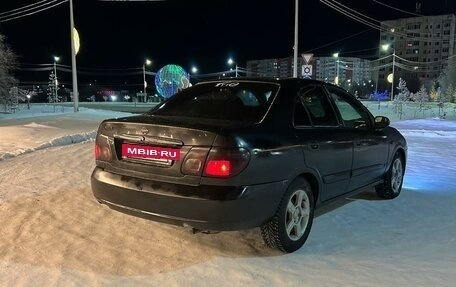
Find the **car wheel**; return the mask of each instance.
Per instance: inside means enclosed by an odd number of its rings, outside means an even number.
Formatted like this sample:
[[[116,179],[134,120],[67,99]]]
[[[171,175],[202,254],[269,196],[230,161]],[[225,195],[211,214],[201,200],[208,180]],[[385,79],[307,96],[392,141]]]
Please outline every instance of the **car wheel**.
[[[386,175],[384,183],[380,184],[381,185],[376,186],[376,192],[379,197],[387,199],[391,199],[395,198],[400,194],[402,187],[404,172],[404,161],[402,157],[399,153],[396,153],[394,157],[393,162],[391,166]]]
[[[272,248],[276,248],[284,252],[292,253],[301,247],[305,242],[310,232],[313,220],[315,204],[311,186],[304,178],[296,178],[287,189],[283,197],[276,213],[268,222],[261,227],[261,232],[263,239],[268,246]]]

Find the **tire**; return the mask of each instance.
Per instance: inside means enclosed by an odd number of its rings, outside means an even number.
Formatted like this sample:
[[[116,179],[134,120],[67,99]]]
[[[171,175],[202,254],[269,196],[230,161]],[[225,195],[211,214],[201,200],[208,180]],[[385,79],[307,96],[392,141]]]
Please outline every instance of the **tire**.
[[[379,197],[386,199],[391,199],[396,198],[400,194],[402,187],[404,172],[405,171],[404,166],[404,161],[402,157],[399,153],[396,153],[394,157],[390,168],[386,174],[384,182],[376,187],[376,192]]]
[[[310,232],[313,220],[315,204],[312,189],[309,183],[304,178],[297,178],[290,184],[285,193],[274,216],[266,223],[261,228],[261,233],[264,241],[269,247],[278,249],[284,252],[291,253],[302,247],[307,239]]]

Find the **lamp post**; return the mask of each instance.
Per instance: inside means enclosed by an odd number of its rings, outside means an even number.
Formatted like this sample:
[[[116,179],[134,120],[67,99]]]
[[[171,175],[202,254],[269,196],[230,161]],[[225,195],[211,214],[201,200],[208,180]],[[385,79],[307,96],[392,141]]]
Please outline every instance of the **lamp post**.
[[[294,62],[293,69],[293,77],[296,78],[297,78],[297,74],[298,56],[298,26],[299,6],[299,0],[295,0],[295,18],[294,37],[294,53],[293,64]]]
[[[143,72],[144,94],[144,101],[145,103],[147,98],[147,94],[146,87],[147,89],[146,72],[146,65],[149,66],[152,64],[152,61],[148,59],[146,59],[143,65]]]
[[[339,53],[335,53],[334,52],[333,57],[336,58],[335,65],[336,63],[336,76],[335,81],[334,81],[336,85],[339,85]]]
[[[74,112],[78,112],[79,108],[79,99],[77,82],[77,78],[76,57],[77,51],[76,44],[77,42],[75,38],[77,34],[75,29],[74,26],[73,5],[73,0],[69,0],[70,12],[70,28],[71,48],[72,70],[72,76],[73,92]]]
[[[27,106],[29,110],[30,108],[30,96],[31,98],[30,94],[27,94],[26,98],[27,96],[27,102],[28,106]]]
[[[54,72],[54,113],[55,111],[55,105],[57,101],[57,94],[58,84],[57,73],[56,64],[60,59],[60,57],[56,56],[54,56],[54,66],[53,64]]]
[[[392,62],[392,66],[391,83],[391,91],[390,100],[393,101],[394,99],[394,86],[395,62],[395,57],[396,57],[395,53],[395,49],[393,48],[392,47],[393,52],[392,57],[393,57]],[[388,44],[384,44],[383,46],[382,44],[382,48],[385,52],[386,51],[390,48],[390,45]],[[388,77],[389,79],[389,76]]]
[[[227,62],[229,64],[227,65],[233,66],[231,65],[235,64],[235,77],[238,77],[238,66],[236,62],[231,58],[229,58]]]

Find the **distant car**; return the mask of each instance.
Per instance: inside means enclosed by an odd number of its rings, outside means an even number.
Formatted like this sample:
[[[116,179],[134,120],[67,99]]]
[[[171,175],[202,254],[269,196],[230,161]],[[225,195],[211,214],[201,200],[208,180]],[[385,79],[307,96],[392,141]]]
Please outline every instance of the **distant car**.
[[[381,198],[395,198],[401,191],[407,156],[407,146],[404,137],[395,129],[389,126],[389,119],[385,117],[374,117],[359,101],[339,87],[319,81],[292,79],[234,79],[201,83],[180,92],[143,115],[106,120],[100,124],[95,144],[96,167],[90,180],[95,198],[113,209],[129,214],[158,221],[176,224],[197,230],[212,231],[238,230],[260,227],[262,236],[267,245],[289,253],[299,249],[307,239],[312,225],[315,209],[333,201],[355,194],[369,187],[374,187]]]

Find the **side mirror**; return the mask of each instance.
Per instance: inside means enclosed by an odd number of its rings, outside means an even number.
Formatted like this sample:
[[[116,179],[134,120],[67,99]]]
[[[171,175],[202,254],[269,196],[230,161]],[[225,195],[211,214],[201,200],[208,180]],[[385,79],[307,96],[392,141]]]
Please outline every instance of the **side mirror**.
[[[380,130],[385,128],[389,126],[390,125],[390,121],[388,117],[382,116],[378,116],[374,118],[374,122],[375,120],[374,127],[376,130]]]

